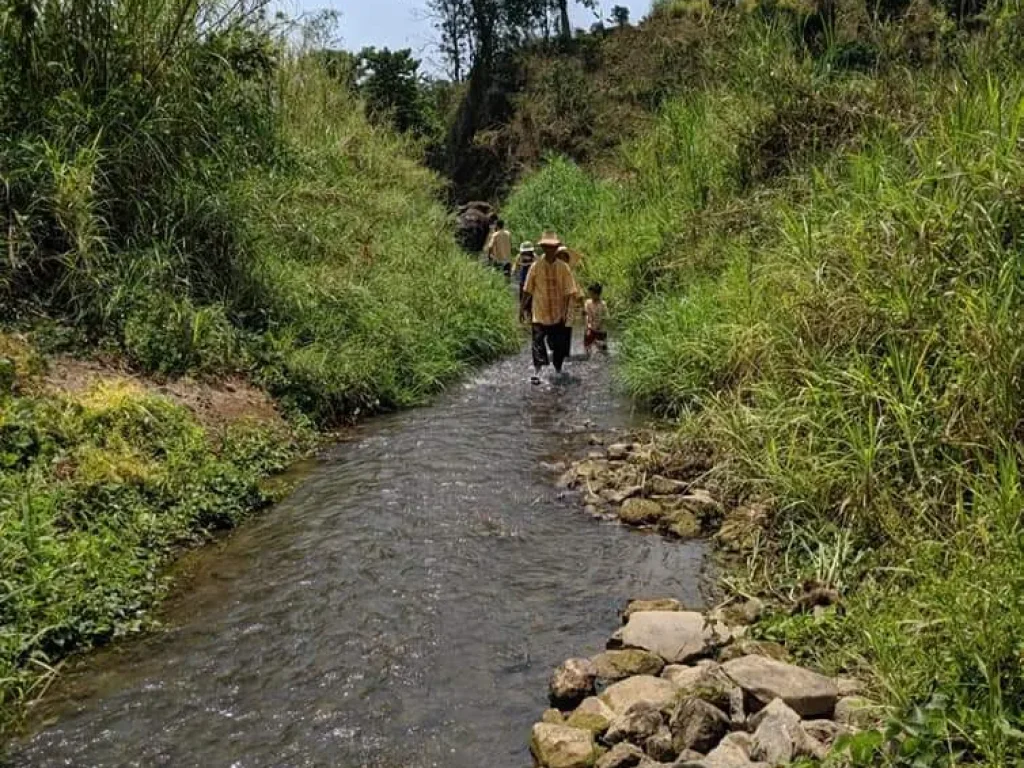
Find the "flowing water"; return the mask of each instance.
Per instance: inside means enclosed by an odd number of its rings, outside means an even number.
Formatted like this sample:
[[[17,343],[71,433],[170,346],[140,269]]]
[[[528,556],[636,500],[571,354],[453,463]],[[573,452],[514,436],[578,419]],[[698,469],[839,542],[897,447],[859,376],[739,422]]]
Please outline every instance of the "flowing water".
[[[81,671],[68,675],[44,708],[46,724],[13,749],[14,766],[162,766],[216,768],[283,766],[518,768],[529,764],[528,729],[545,707],[546,681],[551,669],[567,656],[597,653],[617,623],[617,612],[631,595],[673,595],[698,604],[703,552],[701,544],[672,542],[588,517],[572,498],[562,498],[543,463],[585,451],[586,433],[630,425],[629,408],[611,394],[606,362],[576,363],[570,383],[532,387],[526,381],[528,360],[522,356],[494,365],[451,391],[434,406],[369,421],[350,440],[331,449],[286,500],[221,543],[192,557],[192,575],[169,606],[165,630],[89,658]]]

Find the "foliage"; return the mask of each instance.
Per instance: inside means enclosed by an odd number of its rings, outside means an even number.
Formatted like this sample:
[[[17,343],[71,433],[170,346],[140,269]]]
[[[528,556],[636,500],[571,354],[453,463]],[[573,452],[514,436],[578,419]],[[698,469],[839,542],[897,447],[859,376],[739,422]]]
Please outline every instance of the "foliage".
[[[357,85],[365,101],[368,114],[371,118],[389,120],[398,131],[422,136],[428,132],[428,121],[419,67],[420,62],[413,57],[410,49],[392,51],[386,48],[380,50],[370,47],[362,50],[358,56]]]
[[[868,29],[863,36],[880,55],[873,67],[839,68],[835,52],[808,46],[798,19],[717,11],[704,23],[732,28],[731,45],[703,50],[708,78],[666,100],[654,125],[623,145],[599,173],[556,159],[518,188],[507,208],[512,227],[529,229],[548,221],[586,255],[587,278],[601,279],[622,327],[621,381],[631,393],[678,420],[682,433],[713,442],[721,459],[716,479],[731,499],[758,499],[771,507],[769,546],[750,556],[751,575],[783,593],[812,578],[843,590],[845,613],[823,621],[791,619],[772,629],[806,656],[834,671],[848,668],[868,677],[891,716],[891,728],[858,741],[860,765],[1014,764],[1024,758],[1024,693],[1019,676],[1024,557],[1021,535],[1021,298],[1024,72],[1005,35],[1020,19],[1019,3],[993,5],[973,34],[950,34],[941,22],[924,56],[914,29],[931,11]]]

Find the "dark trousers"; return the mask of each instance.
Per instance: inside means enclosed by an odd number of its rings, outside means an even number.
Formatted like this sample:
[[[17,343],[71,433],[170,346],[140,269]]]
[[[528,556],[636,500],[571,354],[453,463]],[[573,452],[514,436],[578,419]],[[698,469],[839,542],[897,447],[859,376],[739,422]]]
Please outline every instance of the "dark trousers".
[[[549,362],[548,348],[550,348],[552,362],[556,371],[561,371],[564,360],[569,356],[571,340],[571,330],[563,323],[551,325],[543,325],[534,323],[532,327],[532,353],[534,365],[538,367],[548,366]]]

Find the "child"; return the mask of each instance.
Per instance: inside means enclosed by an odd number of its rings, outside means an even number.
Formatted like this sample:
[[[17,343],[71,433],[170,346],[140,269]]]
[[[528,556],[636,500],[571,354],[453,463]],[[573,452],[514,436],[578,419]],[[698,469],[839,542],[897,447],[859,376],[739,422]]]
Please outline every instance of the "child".
[[[535,248],[531,242],[523,242],[519,248],[518,254],[512,266],[512,273],[516,277],[519,291],[520,321],[529,324],[531,315],[531,297],[523,289],[529,271],[535,261]]]
[[[584,310],[586,321],[586,327],[584,341],[585,352],[589,358],[593,345],[597,344],[599,351],[607,352],[607,333],[605,329],[605,323],[607,312],[606,304],[602,301],[603,286],[599,283],[594,283],[588,289],[589,297],[585,303]]]

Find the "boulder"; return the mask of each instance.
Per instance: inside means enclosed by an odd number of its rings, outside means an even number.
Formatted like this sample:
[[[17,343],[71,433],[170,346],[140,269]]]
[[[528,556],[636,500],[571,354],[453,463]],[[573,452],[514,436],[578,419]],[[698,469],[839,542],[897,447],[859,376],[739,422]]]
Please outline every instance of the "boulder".
[[[674,684],[681,690],[687,690],[706,673],[706,669],[702,666],[690,666],[684,665],[672,664],[664,667],[661,673],[661,677],[670,681]]]
[[[647,489],[651,494],[667,496],[685,493],[688,486],[687,483],[681,481],[668,478],[662,475],[653,475],[647,482]]]
[[[636,599],[630,600],[621,615],[623,623],[626,623],[631,615],[635,613],[651,611],[682,611],[683,607],[679,600],[672,598],[655,598],[653,599]]]
[[[670,762],[675,760],[678,753],[674,746],[673,736],[670,729],[663,724],[655,733],[647,739],[644,745],[644,750],[650,757],[657,761],[666,762]]]
[[[596,671],[589,659],[575,658],[566,661],[555,670],[550,680],[549,687],[549,698],[553,706],[563,709],[570,709],[595,692]]]
[[[838,693],[835,683],[829,678],[809,670],[762,656],[748,655],[723,663],[722,668],[728,677],[744,690],[751,711],[756,711],[777,698],[782,699],[786,704],[803,717],[813,718],[831,716],[836,704]]]
[[[592,657],[591,661],[597,673],[597,678],[608,681],[615,681],[636,675],[658,675],[665,665],[660,656],[641,649],[623,649],[621,650],[609,650]]]
[[[864,693],[865,687],[863,683],[857,679],[846,677],[840,677],[835,680],[840,698],[860,695]]]
[[[639,495],[642,490],[640,486],[636,485],[631,485],[616,489],[612,488],[606,488],[601,491],[601,495],[604,500],[610,504],[619,505]]]
[[[662,715],[659,707],[649,701],[640,701],[635,703],[614,719],[604,736],[604,742],[608,744],[614,744],[624,741],[640,745],[656,733],[663,725]]]
[[[665,513],[658,522],[660,529],[665,533],[686,540],[700,537],[702,533],[702,527],[700,522],[694,514],[684,509],[677,509]]]
[[[625,742],[617,744],[609,751],[598,759],[596,764],[596,768],[634,768],[641,763],[645,756],[643,751],[638,747],[632,744]]]
[[[706,625],[703,615],[697,612],[677,611],[646,611],[631,614],[625,626],[613,635],[608,647],[640,648],[659,655],[669,664],[685,663],[708,654],[719,644],[728,639],[728,630],[721,625]]]
[[[565,720],[561,712],[557,709],[549,708],[542,715],[541,721],[545,723],[559,724],[563,724]]]
[[[676,675],[675,683],[679,689],[680,696],[691,696],[702,699],[724,711],[731,711],[734,697],[738,697],[740,701],[740,709],[742,709],[742,691],[725,675],[720,666],[714,662],[690,668],[695,670],[697,674]]]
[[[627,458],[631,451],[631,446],[624,443],[615,443],[607,447],[607,455],[609,459],[618,460],[623,460]]]
[[[826,747],[811,736],[804,728],[799,715],[785,704],[781,699],[775,699],[751,721],[756,727],[750,748],[750,758],[774,765],[787,764],[797,757],[807,757],[822,760],[827,752]]]
[[[544,723],[538,723],[533,726],[530,745],[531,751],[538,763],[545,768],[591,768],[596,761],[597,751],[592,732],[563,725]]]
[[[673,737],[673,746],[678,754],[688,749],[706,753],[716,745],[730,729],[730,718],[715,706],[695,697],[687,697],[680,701],[672,715],[669,724]]]
[[[657,502],[648,499],[638,498],[629,498],[620,506],[618,514],[621,521],[630,525],[640,525],[657,523],[664,513],[662,506]]]
[[[677,693],[676,687],[666,679],[645,675],[638,675],[610,685],[599,697],[601,701],[617,714],[624,712],[637,702],[648,702],[660,709],[666,709],[674,703]]]
[[[871,702],[865,698],[858,696],[849,696],[839,699],[835,706],[834,718],[837,723],[855,730],[868,727],[874,718],[872,710],[873,706]]]
[[[723,662],[749,655],[762,656],[780,661],[787,661],[789,657],[785,648],[780,644],[770,641],[746,639],[745,638],[736,641],[723,649],[719,656],[719,660]]]
[[[835,741],[840,736],[848,732],[847,728],[831,720],[824,719],[804,721],[802,725],[806,733],[817,741],[826,746],[831,746]]]
[[[673,768],[771,768],[766,763],[752,763],[747,754],[742,747],[730,741],[724,741],[704,757],[697,761],[685,762],[677,762]]]
[[[588,730],[597,735],[604,733],[615,718],[615,713],[597,697],[588,697],[567,717],[566,724],[571,726]]]

